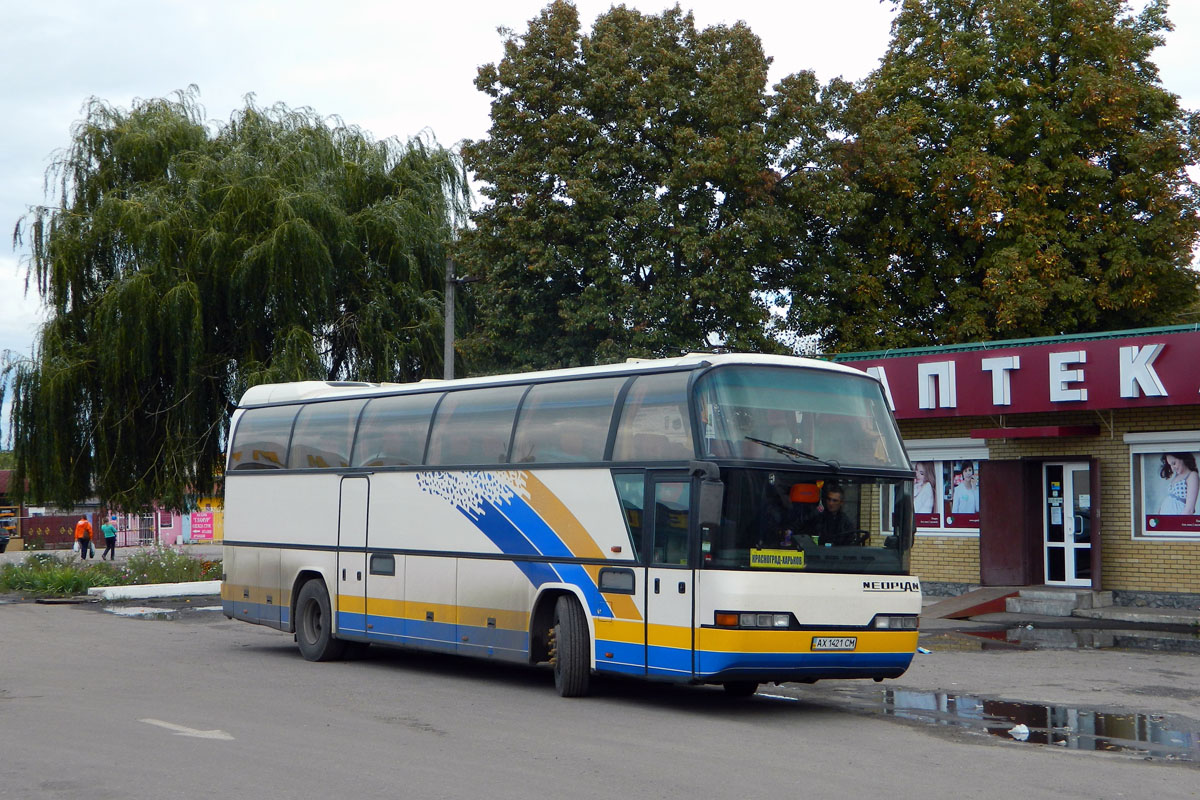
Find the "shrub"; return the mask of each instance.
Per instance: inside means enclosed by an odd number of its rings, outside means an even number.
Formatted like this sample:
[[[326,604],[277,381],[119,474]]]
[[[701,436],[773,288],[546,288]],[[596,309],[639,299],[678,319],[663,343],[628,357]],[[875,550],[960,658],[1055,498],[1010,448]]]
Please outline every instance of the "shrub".
[[[49,596],[67,596],[83,594],[91,587],[184,582],[220,579],[220,562],[205,561],[169,548],[156,547],[132,555],[124,566],[118,567],[110,562],[83,564],[72,559],[64,560],[52,553],[32,553],[20,563],[11,563],[0,566],[0,592],[26,592],[31,594]]]

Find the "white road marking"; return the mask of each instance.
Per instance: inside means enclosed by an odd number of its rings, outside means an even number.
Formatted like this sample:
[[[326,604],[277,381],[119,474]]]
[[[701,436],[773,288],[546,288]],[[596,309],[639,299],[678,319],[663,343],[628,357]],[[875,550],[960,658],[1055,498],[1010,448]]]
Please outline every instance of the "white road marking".
[[[138,721],[167,729],[178,735],[199,738],[230,741],[236,738],[226,732],[221,730],[213,730],[203,731],[156,719],[146,718]]]

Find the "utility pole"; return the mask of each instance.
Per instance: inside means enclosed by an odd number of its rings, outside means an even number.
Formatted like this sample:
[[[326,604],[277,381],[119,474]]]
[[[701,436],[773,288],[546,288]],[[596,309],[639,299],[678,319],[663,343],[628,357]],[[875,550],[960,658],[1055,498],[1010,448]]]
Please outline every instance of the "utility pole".
[[[456,279],[454,273],[454,264],[452,258],[447,257],[445,264],[445,289],[444,293],[445,303],[444,318],[445,322],[444,337],[444,380],[450,380],[454,379],[454,350],[455,322],[454,318],[455,302],[455,291]]]
[[[456,287],[482,280],[478,277],[467,276],[462,278],[456,277],[453,259],[447,256],[445,270],[445,304],[444,317],[445,321],[444,340],[444,380],[452,380],[454,376],[455,303],[455,293]]]

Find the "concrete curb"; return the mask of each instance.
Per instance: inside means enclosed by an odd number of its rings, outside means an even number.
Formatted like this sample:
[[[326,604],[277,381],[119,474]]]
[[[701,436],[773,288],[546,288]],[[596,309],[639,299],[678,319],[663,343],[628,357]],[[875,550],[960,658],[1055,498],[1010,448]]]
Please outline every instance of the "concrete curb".
[[[88,595],[97,597],[106,601],[168,597],[220,595],[221,591],[221,581],[217,581],[205,581],[105,587],[95,587],[88,590]]]

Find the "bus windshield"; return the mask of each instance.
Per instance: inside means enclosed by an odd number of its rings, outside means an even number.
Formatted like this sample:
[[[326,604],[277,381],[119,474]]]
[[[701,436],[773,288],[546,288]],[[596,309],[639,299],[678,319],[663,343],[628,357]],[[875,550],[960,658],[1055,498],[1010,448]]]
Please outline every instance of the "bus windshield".
[[[738,365],[715,368],[697,380],[695,391],[705,457],[746,459],[800,463],[835,462],[839,466],[909,470],[910,466],[878,383],[870,378],[820,370]]]
[[[817,476],[810,472],[725,467],[722,471],[724,498],[721,523],[701,544],[702,565],[709,569],[800,570],[811,572],[906,574],[908,566],[908,552],[912,543],[911,480]]]

